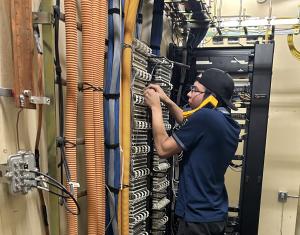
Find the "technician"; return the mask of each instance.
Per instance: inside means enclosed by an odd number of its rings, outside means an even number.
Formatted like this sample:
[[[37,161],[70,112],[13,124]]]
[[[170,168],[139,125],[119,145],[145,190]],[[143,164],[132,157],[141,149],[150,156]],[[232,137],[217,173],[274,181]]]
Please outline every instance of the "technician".
[[[206,71],[197,77],[188,94],[188,102],[191,110],[185,112],[178,107],[164,92],[158,85],[150,84],[144,92],[145,102],[151,109],[152,115],[152,123],[153,135],[156,151],[161,158],[168,158],[183,151],[183,159],[180,165],[180,176],[178,194],[176,202],[175,212],[179,219],[178,235],[223,235],[225,230],[228,210],[228,198],[224,180],[224,176],[230,162],[235,154],[237,148],[240,130],[238,123],[233,120],[230,115],[230,109],[237,110],[231,101],[234,88],[234,83],[231,76],[227,73],[219,69],[211,68]],[[181,128],[173,132],[171,136],[168,135],[164,126],[161,106],[160,102],[163,102],[168,108],[172,116],[175,118],[176,122],[182,124]]]

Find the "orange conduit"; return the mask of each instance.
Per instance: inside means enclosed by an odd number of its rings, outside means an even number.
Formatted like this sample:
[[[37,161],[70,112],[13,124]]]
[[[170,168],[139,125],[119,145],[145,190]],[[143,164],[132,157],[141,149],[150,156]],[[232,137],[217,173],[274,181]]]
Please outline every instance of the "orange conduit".
[[[78,56],[77,33],[77,29],[76,20],[77,16],[76,9],[76,0],[64,0],[65,14],[66,40],[66,67],[67,85],[66,100],[65,123],[65,136],[66,140],[72,143],[76,143],[77,110],[78,65]],[[77,182],[77,175],[76,152],[76,147],[72,147],[70,148],[66,148],[66,156],[68,163],[70,171],[70,178],[71,182]],[[70,213],[67,214],[68,232],[69,235],[78,235],[78,223],[77,216]],[[72,200],[68,200],[67,204],[71,211],[77,211],[77,207]],[[75,186],[74,191],[74,197],[77,198],[77,189]],[[68,189],[70,189],[70,185],[68,185]]]
[[[92,89],[86,89],[83,93],[83,102],[84,125],[85,147],[86,176],[87,198],[87,214],[88,234],[93,235],[97,234],[97,201],[95,188],[96,186],[95,163],[95,149],[94,134],[93,105],[93,97],[94,93]],[[92,4],[90,0],[81,0],[82,21],[82,50],[83,72],[83,79],[84,83],[93,84],[93,49],[93,34],[94,34],[92,26]]]
[[[99,92],[94,92],[94,97],[93,101],[94,105],[94,120],[95,148],[96,172],[96,187],[97,209],[97,221],[98,225],[97,232],[98,235],[105,235],[105,171],[104,148],[104,135],[103,98],[103,94]],[[99,87],[103,89],[104,71],[105,40],[106,32],[107,10],[107,6],[106,1],[100,0],[94,0],[92,3],[92,8],[93,14],[92,16],[94,53],[92,54],[93,58],[94,66],[94,76],[93,74],[94,83],[93,83],[95,87]]]
[[[139,4],[139,0],[125,0],[125,9],[124,11],[125,15],[124,22],[125,20],[124,33],[124,43],[125,45],[123,50],[122,81],[122,106],[126,108],[122,108],[122,144],[124,164],[123,183],[124,186],[121,192],[122,194],[122,203],[121,210],[122,208],[121,229],[121,234],[125,235],[129,234],[129,183],[130,163],[131,131],[131,93],[130,89],[131,79],[131,65],[132,57],[131,59],[132,50],[131,46],[132,46],[133,35],[136,23],[136,19],[137,9]]]

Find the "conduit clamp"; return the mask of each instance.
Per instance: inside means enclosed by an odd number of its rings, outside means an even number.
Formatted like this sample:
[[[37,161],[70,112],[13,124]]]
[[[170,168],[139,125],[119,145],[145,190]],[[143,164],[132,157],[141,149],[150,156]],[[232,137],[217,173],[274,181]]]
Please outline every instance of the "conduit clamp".
[[[25,106],[25,100],[26,96],[28,98],[30,103],[33,104],[40,105],[44,104],[45,105],[50,105],[50,98],[48,97],[44,97],[32,96],[31,94],[31,90],[25,90],[21,93],[19,97],[20,101],[20,106],[23,107]]]
[[[79,188],[80,186],[81,185],[77,182],[75,182],[69,181],[68,183],[70,187],[71,194],[74,195],[74,191],[75,193],[74,188]]]

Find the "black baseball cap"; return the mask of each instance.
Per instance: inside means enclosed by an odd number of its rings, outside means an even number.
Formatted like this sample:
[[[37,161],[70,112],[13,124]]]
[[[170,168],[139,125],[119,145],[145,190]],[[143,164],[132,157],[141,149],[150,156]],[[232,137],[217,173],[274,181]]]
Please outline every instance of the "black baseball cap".
[[[195,79],[204,86],[211,91],[216,94],[217,98],[221,99],[222,102],[227,105],[230,109],[237,110],[237,109],[231,101],[231,98],[233,94],[234,88],[234,83],[232,78],[229,74],[224,71],[220,69],[215,68],[211,68],[206,70],[202,73],[202,76],[199,76]]]

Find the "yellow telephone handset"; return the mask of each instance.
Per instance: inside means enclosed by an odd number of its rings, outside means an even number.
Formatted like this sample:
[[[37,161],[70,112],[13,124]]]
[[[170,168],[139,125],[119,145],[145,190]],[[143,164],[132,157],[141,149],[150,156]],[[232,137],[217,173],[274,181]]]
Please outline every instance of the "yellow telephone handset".
[[[213,96],[211,95],[209,96],[196,108],[192,110],[186,111],[183,112],[183,117],[184,119],[190,116],[195,112],[209,104],[210,104],[215,108],[218,104],[218,100]]]

